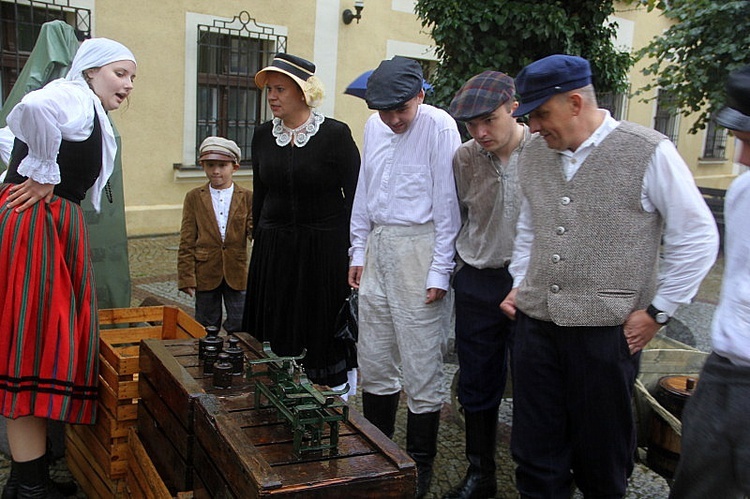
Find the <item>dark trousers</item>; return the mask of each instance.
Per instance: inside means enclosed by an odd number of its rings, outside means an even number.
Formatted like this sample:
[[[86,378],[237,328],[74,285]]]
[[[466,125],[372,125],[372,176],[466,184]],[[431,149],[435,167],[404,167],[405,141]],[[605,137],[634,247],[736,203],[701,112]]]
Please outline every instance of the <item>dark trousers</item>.
[[[213,326],[221,328],[223,312],[222,307],[222,300],[226,311],[227,317],[223,325],[224,329],[229,333],[241,331],[245,296],[245,290],[238,291],[233,289],[223,280],[220,286],[210,291],[197,291],[195,298],[195,317],[196,321],[205,326]]]
[[[638,374],[640,354],[630,355],[621,326],[605,327],[565,327],[531,318],[519,311],[512,355],[514,386],[514,409],[511,442],[511,450],[517,465],[516,474],[517,486],[522,497],[569,499],[573,479],[586,498],[624,498],[628,479],[633,469],[636,444],[636,433],[631,400],[635,379]]]
[[[727,359],[712,352],[704,365],[695,391],[688,401],[683,412],[682,424],[681,455],[670,496],[673,499],[695,499],[712,498],[739,499],[750,496],[750,386],[750,367],[734,365]]]
[[[459,361],[458,400],[466,411],[474,412],[499,407],[506,383],[508,345],[514,323],[500,311],[499,305],[512,287],[512,278],[506,269],[478,269],[465,264],[454,277],[456,349]]]

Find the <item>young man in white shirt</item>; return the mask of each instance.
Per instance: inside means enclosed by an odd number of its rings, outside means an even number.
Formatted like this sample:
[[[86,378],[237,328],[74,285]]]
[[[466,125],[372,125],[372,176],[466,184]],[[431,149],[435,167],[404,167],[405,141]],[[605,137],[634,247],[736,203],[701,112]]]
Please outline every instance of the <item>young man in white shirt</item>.
[[[365,129],[363,156],[352,214],[349,284],[359,290],[359,326],[358,359],[362,380],[364,416],[392,438],[402,381],[408,404],[407,451],[418,465],[417,497],[423,497],[429,488],[443,398],[442,367],[450,316],[450,301],[445,299],[454,262],[454,242],[461,224],[452,169],[453,154],[460,144],[460,137],[454,120],[444,111],[424,104],[423,78],[420,65],[412,59],[397,57],[382,62],[369,78],[365,98],[369,108],[379,111],[368,119]]]

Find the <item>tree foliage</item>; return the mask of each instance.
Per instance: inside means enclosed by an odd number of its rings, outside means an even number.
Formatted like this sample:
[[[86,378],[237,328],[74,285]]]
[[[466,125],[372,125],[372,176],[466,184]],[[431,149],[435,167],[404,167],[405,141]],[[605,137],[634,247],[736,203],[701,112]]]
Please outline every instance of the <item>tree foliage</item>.
[[[659,88],[669,92],[674,97],[673,104],[685,115],[701,113],[689,132],[694,133],[705,127],[710,115],[724,104],[724,83],[729,72],[750,63],[750,0],[739,1],[717,0],[672,0],[666,1],[642,0],[638,2],[653,8],[662,9],[665,16],[676,23],[660,36],[654,39],[636,55],[640,58],[649,57],[654,60],[642,70],[645,75],[653,76],[653,83],[639,90],[640,94]]]
[[[612,41],[616,26],[606,20],[614,9],[612,0],[524,0],[520,1],[500,0],[417,0],[416,11],[425,28],[430,29],[441,61],[432,82],[436,89],[431,99],[434,104],[446,106],[460,86],[470,77],[488,69],[502,71],[514,77],[528,63],[551,54],[562,53],[582,56],[591,62],[595,85],[600,92],[621,91],[626,88],[626,79],[632,60],[628,53],[615,50]]]

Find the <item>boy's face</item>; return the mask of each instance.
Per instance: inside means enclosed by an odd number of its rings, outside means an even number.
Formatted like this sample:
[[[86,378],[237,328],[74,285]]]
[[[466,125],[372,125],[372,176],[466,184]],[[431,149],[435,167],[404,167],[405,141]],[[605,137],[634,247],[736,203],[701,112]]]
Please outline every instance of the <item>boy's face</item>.
[[[210,182],[211,187],[215,189],[224,189],[229,188],[232,184],[232,177],[234,172],[238,170],[239,165],[229,160],[217,160],[209,159],[200,162],[205,173]]]
[[[402,134],[406,132],[416,116],[419,106],[424,101],[424,91],[421,89],[418,95],[408,101],[401,107],[393,110],[383,110],[379,111],[379,115],[382,121],[396,134]]]

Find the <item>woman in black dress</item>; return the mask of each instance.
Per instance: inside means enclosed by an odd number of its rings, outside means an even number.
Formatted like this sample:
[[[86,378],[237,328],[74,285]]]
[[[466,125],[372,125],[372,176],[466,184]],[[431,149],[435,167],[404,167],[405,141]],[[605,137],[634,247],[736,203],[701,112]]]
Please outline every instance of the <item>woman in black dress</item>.
[[[265,88],[274,119],[255,128],[252,142],[254,243],[249,269],[247,294],[243,321],[244,329],[261,341],[270,341],[274,353],[284,356],[299,355],[303,349],[307,351],[302,363],[309,378],[315,383],[338,388],[347,382],[347,372],[356,366],[356,357],[343,341],[334,339],[336,315],[349,293],[347,281],[350,213],[360,165],[359,152],[346,124],[324,116],[315,110],[324,96],[322,86],[314,75],[315,67],[313,63],[289,54],[278,53],[271,65],[256,73],[256,85]]]

